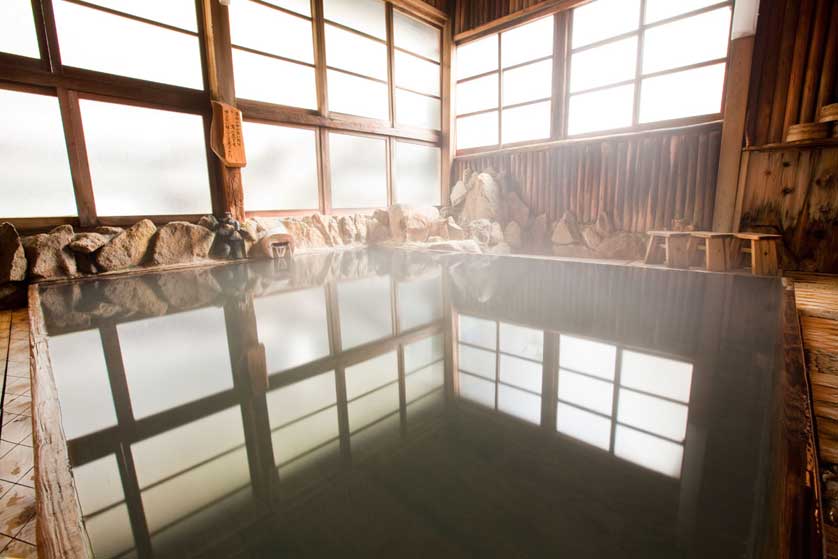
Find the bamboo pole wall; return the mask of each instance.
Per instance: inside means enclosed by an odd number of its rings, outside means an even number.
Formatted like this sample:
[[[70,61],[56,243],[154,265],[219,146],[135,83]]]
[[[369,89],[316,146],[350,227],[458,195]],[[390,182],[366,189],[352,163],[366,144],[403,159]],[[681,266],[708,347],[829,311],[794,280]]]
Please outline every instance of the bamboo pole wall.
[[[479,156],[460,158],[454,161],[452,181],[461,178],[465,170],[481,171],[490,168],[507,175],[535,216],[546,213],[550,221],[558,220],[567,210],[573,211],[581,222],[594,222],[600,212],[607,212],[612,218],[616,228],[623,231],[644,232],[654,229],[671,229],[676,219],[699,229],[711,229],[720,143],[720,124],[715,123],[676,130],[568,143],[523,150],[514,150]]]

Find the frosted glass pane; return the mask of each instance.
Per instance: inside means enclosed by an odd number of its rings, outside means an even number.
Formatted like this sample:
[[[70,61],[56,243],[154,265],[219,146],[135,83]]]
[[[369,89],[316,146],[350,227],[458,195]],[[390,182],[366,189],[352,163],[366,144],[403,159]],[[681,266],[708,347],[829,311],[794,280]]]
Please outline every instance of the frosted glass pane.
[[[457,84],[456,89],[456,111],[458,115],[484,110],[497,107],[499,104],[498,73],[494,73],[480,78],[473,79]]]
[[[425,395],[442,386],[444,382],[444,365],[441,361],[406,376],[405,381],[405,386],[406,402],[411,402]]]
[[[385,3],[379,0],[323,0],[325,19],[338,23],[384,40],[386,38]]]
[[[105,457],[73,468],[73,476],[83,514],[87,516],[124,500],[122,485],[115,454],[111,454]]]
[[[462,371],[481,376],[494,381],[496,377],[496,353],[460,344],[458,345],[459,357],[459,367]]]
[[[440,96],[440,65],[400,51],[395,51],[395,85],[417,92]]]
[[[295,128],[248,122],[243,122],[243,132],[247,155],[247,166],[242,169],[245,210],[265,210],[317,209],[319,205],[316,131],[311,129]]]
[[[32,8],[31,0],[4,0],[0,5],[0,51],[18,55],[36,58],[40,57]]]
[[[551,101],[538,103],[502,110],[503,126],[503,136],[502,140],[504,144],[549,138],[551,130]]]
[[[265,2],[309,17],[311,17],[310,0],[262,0]]]
[[[229,5],[230,31],[232,44],[308,63],[314,63],[313,52],[312,29],[311,21],[247,0],[237,0]]]
[[[552,55],[553,51],[553,38],[554,20],[553,16],[548,16],[520,26],[502,33],[501,42],[501,52],[503,68],[509,66]]]
[[[441,105],[439,99],[433,98],[399,89],[395,89],[396,116],[396,120],[399,124],[439,130],[441,117]]]
[[[501,322],[499,324],[500,330],[499,334],[501,351],[535,360],[541,361],[543,356],[543,347],[544,335],[543,331]]]
[[[557,431],[581,441],[587,444],[595,446],[604,450],[609,450],[610,446],[611,421],[595,414],[581,410],[575,407],[559,402],[557,406]]]
[[[634,85],[628,85],[571,96],[569,104],[569,118],[568,131],[570,135],[628,127],[632,124]]]
[[[346,368],[345,372],[347,400],[351,400],[385,385],[398,380],[398,368],[397,353],[393,351]]]
[[[621,385],[626,387],[633,388],[654,394],[688,403],[690,399],[691,385],[693,366],[688,363],[626,350],[624,350],[622,358],[621,373]]]
[[[271,374],[309,363],[330,354],[325,296],[322,288],[318,287],[255,298],[254,303],[259,340],[265,347],[268,373]]]
[[[498,144],[499,129],[498,114],[497,110],[486,113],[456,119],[457,149],[466,149],[476,147],[494,145]]]
[[[477,40],[457,46],[456,57],[456,71],[457,79],[461,79],[498,69],[498,53],[499,43],[497,33]]]
[[[724,83],[725,63],[689,70],[652,78],[644,79],[641,86],[640,121],[642,123],[707,114],[715,114],[720,112]]]
[[[59,0],[53,3],[60,45],[62,64],[157,82],[203,90],[203,83],[199,41],[197,37],[163,28],[71,3],[64,0]]]
[[[191,0],[146,0],[131,2],[124,0],[86,0],[90,3],[173,26],[190,31],[197,32],[197,23],[195,2]]]
[[[266,393],[266,399],[270,428],[274,429],[287,424],[293,421],[335,404],[337,399],[336,395],[335,376],[333,371],[324,373]]]
[[[286,464],[315,448],[339,437],[338,416],[337,407],[333,406],[275,431],[271,435],[275,465]],[[280,477],[282,481],[282,471]]]
[[[542,364],[502,354],[500,357],[500,380],[505,383],[534,392],[541,393],[542,387]]]
[[[731,14],[731,7],[726,7],[696,16],[648,29],[644,36],[643,69],[644,74],[675,68],[714,59],[725,58],[727,53]]]
[[[459,375],[459,394],[462,398],[473,401],[488,407],[494,408],[495,398],[495,383],[491,381],[486,380],[467,374],[461,372]]]
[[[395,46],[434,60],[440,61],[440,53],[441,33],[439,29],[419,21],[397,10],[393,10],[394,42]]]
[[[680,478],[681,467],[683,458],[683,446],[646,434],[624,426],[618,425],[615,434],[615,455],[623,459],[673,478]]]
[[[316,109],[316,84],[314,68],[290,62],[283,61],[233,48],[233,63],[237,97],[240,98],[311,109]]]
[[[329,91],[329,110],[331,111],[385,120],[389,118],[389,108],[388,86],[380,82],[354,76],[334,70],[328,70],[327,76]]]
[[[133,548],[135,544],[128,513],[126,505],[120,505],[84,520],[85,529],[90,539],[96,557],[116,557]]]
[[[387,48],[385,44],[328,24],[325,26],[326,48],[326,60],[329,67],[338,68],[387,81]]]
[[[616,358],[616,347],[611,345],[566,335],[560,335],[559,363],[562,368],[567,368],[599,377],[613,381]]]
[[[718,3],[719,0],[647,0],[645,14],[645,23],[651,23],[672,17]]]
[[[390,281],[389,276],[384,276],[339,283],[337,286],[342,346],[344,350],[385,337],[392,335],[390,292]]]
[[[370,208],[387,206],[387,180],[386,141],[382,139],[343,134],[329,133],[331,173],[332,206],[336,208]]]
[[[399,410],[399,387],[396,382],[351,402],[348,405],[349,424],[350,432],[355,432]]]
[[[116,417],[104,355],[98,330],[85,331],[50,337],[48,341],[51,362],[60,404],[62,426],[67,439],[71,440],[81,436],[103,430],[116,424]]]
[[[534,424],[540,424],[541,420],[541,397],[517,389],[502,385],[498,385],[498,409],[501,411]]]
[[[75,216],[77,213],[61,116],[57,99],[53,97],[0,89],[0,117],[5,131],[0,137],[0,196],[3,200],[2,217]],[[23,191],[27,192],[26,197],[19,194]]]
[[[206,308],[167,316],[121,324],[117,325],[128,386],[135,418],[142,418],[229,389],[233,386],[224,316],[222,308]]]
[[[222,515],[224,506],[223,499],[238,490],[250,484],[250,474],[246,448],[242,448],[218,458],[142,492],[142,500],[150,533],[156,532],[182,519],[202,511],[205,507],[220,508]]]
[[[98,214],[107,216],[187,214],[210,213],[211,207],[203,119],[197,115],[86,100],[81,100],[80,105],[96,204]]]
[[[394,194],[395,202],[412,205],[439,205],[441,192],[441,152],[439,147],[416,144],[407,142],[397,141],[395,153],[395,175]]]
[[[439,334],[404,346],[404,365],[406,373],[410,373],[443,359],[444,354],[443,341],[443,335]]]
[[[441,276],[437,273],[433,275],[399,283],[397,287],[399,316],[399,324],[401,331],[404,331],[431,323],[442,318],[442,291]]]
[[[595,379],[584,375],[561,369],[559,373],[558,388],[558,398],[569,403],[610,416],[612,412],[613,384],[609,382]]]
[[[496,322],[460,314],[459,317],[459,340],[470,344],[479,346],[494,350],[497,346],[497,341]]]
[[[640,0],[597,0],[573,10],[572,33],[572,47],[576,48],[637,29],[640,17]],[[673,0],[664,0],[671,3]]]
[[[585,50],[572,55],[571,65],[570,92],[581,91],[632,79],[635,77],[637,56],[637,37],[633,36],[626,39],[607,44],[603,46]]]
[[[620,423],[635,427],[651,433],[663,436],[676,441],[683,441],[686,435],[688,412],[687,406],[620,388],[617,418]]]
[[[245,439],[240,406],[235,406],[202,418],[131,445],[139,486],[145,488],[162,480],[188,470],[199,464],[245,444]]]
[[[503,104],[506,106],[550,97],[552,89],[552,59],[550,59],[509,70],[503,71]]]

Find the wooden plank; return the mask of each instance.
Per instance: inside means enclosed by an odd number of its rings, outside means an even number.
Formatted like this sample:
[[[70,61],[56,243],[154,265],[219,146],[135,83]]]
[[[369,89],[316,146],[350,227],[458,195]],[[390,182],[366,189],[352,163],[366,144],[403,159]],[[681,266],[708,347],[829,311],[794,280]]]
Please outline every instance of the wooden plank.
[[[454,42],[458,44],[469,40],[473,40],[483,36],[501,31],[551,13],[568,10],[587,3],[592,0],[544,0],[514,13],[493,19],[489,22],[455,34]]]
[[[82,521],[82,513],[71,471],[66,439],[62,428],[58,395],[48,350],[46,328],[40,301],[39,285],[29,285],[30,357],[31,385],[33,409],[33,445],[35,463],[36,509],[38,555],[43,559],[62,559],[67,558],[92,559],[92,549]]]
[[[64,88],[58,88],[57,93],[62,119],[78,216],[79,225],[83,227],[93,226],[97,224],[97,215],[82,121],[79,103],[78,93]]]

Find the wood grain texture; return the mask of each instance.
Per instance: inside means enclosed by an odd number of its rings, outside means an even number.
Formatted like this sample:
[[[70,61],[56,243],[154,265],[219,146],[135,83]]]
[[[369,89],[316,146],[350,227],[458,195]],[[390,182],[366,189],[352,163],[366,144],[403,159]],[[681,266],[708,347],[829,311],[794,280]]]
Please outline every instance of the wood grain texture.
[[[39,286],[32,284],[29,288],[29,300],[31,385],[33,409],[33,438],[35,465],[37,536],[39,555],[42,559],[63,559],[67,558],[92,559],[92,549],[82,522],[82,513],[71,472],[67,444],[61,424],[59,401],[47,345],[45,322],[40,302]]]

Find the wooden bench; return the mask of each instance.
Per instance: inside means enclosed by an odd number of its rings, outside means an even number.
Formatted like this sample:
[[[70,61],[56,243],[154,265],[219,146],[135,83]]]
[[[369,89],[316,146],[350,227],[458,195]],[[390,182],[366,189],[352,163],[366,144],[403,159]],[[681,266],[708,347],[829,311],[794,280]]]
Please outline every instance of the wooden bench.
[[[750,253],[751,267],[752,273],[756,275],[780,275],[777,244],[782,235],[773,234],[751,233],[734,233],[728,248],[728,269],[735,269],[741,267],[743,255]]]
[[[663,231],[648,231],[649,239],[646,254],[644,260],[644,264],[664,264],[669,267],[674,268],[689,268],[689,255],[688,246],[691,232]]]
[[[729,243],[735,236],[731,233],[727,233],[703,231],[692,231],[690,234],[688,249],[690,263],[695,262],[699,251],[704,251],[703,266],[707,271],[722,272],[727,271],[728,267],[728,257],[727,255]]]

